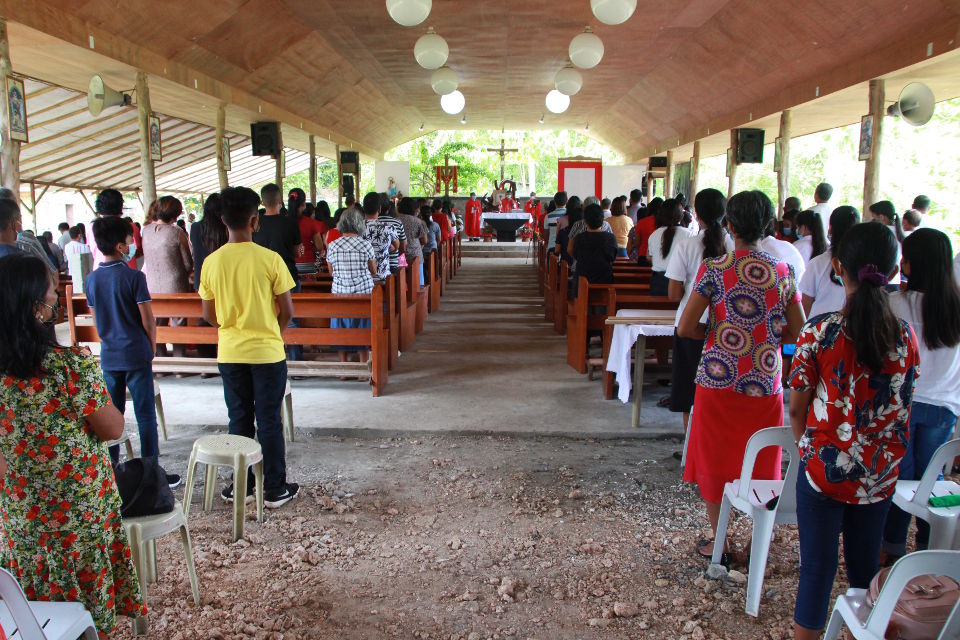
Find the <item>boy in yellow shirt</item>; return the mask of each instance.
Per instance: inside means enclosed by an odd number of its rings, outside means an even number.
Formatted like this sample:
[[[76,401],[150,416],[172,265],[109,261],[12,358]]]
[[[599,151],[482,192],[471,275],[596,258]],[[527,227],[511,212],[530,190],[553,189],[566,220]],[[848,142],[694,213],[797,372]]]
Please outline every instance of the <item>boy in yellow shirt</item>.
[[[259,196],[248,187],[230,187],[221,192],[222,219],[228,230],[229,241],[204,261],[199,288],[205,320],[218,328],[218,366],[222,379],[229,420],[228,433],[258,439],[262,447],[264,471],[264,505],[270,508],[278,508],[296,496],[300,486],[286,481],[285,445],[282,427],[281,409],[287,377],[287,370],[282,332],[287,327],[294,312],[291,294],[294,282],[282,258],[275,252],[253,243],[252,237],[259,224]],[[252,500],[254,488],[252,471],[248,471],[247,496],[241,499]],[[229,504],[234,498],[232,483],[220,493]]]

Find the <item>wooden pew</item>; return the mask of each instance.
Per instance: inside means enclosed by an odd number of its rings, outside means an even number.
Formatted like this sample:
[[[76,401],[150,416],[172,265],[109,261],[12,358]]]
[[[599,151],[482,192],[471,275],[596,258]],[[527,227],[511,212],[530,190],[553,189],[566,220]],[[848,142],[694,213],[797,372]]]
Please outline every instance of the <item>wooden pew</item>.
[[[388,365],[387,353],[389,338],[383,315],[383,289],[376,286],[370,295],[342,295],[326,293],[294,293],[293,298],[296,317],[306,320],[327,320],[326,327],[285,328],[283,338],[285,345],[338,346],[369,346],[371,350],[369,363],[322,361],[291,361],[287,363],[289,376],[315,377],[353,376],[370,380],[374,397],[380,396],[387,383]],[[178,317],[196,321],[202,318],[202,303],[198,294],[152,294],[152,309],[158,318]],[[72,344],[100,341],[84,296],[72,296],[72,285],[66,302]],[[157,343],[180,344],[218,344],[218,330],[212,326],[157,326]],[[154,373],[218,373],[217,360],[212,358],[156,357],[153,362]],[[329,318],[370,318],[372,327],[363,329],[329,329]]]
[[[566,333],[567,325],[567,317],[571,309],[570,288],[564,284],[568,282],[571,275],[569,266],[565,261],[560,260],[559,274],[554,296],[554,313],[553,318],[555,331],[562,335]],[[649,287],[651,276],[651,271],[649,267],[638,267],[634,265],[629,268],[614,268],[614,279],[617,284],[644,284]]]
[[[426,265],[425,266],[425,277],[429,285],[429,304],[428,309],[430,313],[436,312],[440,307],[440,301],[442,289],[442,279],[440,276],[438,265],[438,252],[431,253]]]
[[[422,332],[428,311],[429,301],[429,288],[430,284],[427,278],[426,270],[424,270],[424,285],[421,287],[420,278],[421,270],[420,266],[424,260],[422,256],[415,259],[408,269],[409,278],[408,283],[408,291],[411,302],[415,305],[415,334]]]
[[[553,253],[549,253],[547,257],[547,264],[545,278],[544,303],[545,305],[544,316],[547,321],[553,322],[555,309],[554,300],[557,293],[557,285],[559,277],[559,259],[557,255]]]
[[[675,310],[678,304],[663,296],[649,296],[649,286],[637,284],[590,284],[585,277],[580,277],[578,297],[574,302],[567,323],[567,362],[580,373],[587,373],[588,331],[596,331],[602,334],[605,327],[604,321],[612,309],[614,316],[617,309],[628,308]],[[605,313],[592,315],[588,313],[589,307],[604,307]]]

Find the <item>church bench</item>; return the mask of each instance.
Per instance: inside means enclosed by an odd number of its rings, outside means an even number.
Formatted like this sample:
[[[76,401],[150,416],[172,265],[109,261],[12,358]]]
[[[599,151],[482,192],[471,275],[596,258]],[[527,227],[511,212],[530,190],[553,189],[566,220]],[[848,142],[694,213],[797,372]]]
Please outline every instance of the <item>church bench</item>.
[[[578,298],[572,303],[567,322],[567,356],[568,364],[580,373],[587,373],[588,332],[592,330],[602,333],[606,329],[605,320],[608,315],[616,315],[616,311],[623,308],[666,310],[675,310],[679,304],[664,296],[650,296],[648,285],[634,284],[591,284],[582,276],[579,281]],[[592,307],[603,307],[605,312],[596,314],[588,313]]]
[[[389,339],[383,312],[383,287],[375,287],[370,295],[344,295],[325,293],[296,293],[292,295],[296,317],[306,321],[325,320],[326,327],[285,328],[283,335],[284,345],[323,346],[370,346],[370,359],[368,363],[324,361],[287,361],[288,376],[329,377],[352,376],[370,380],[373,396],[380,396],[387,383],[387,354]],[[157,326],[157,341],[161,344],[218,344],[218,329],[189,323],[202,319],[202,301],[196,293],[156,294],[151,296],[154,315],[159,318],[186,318],[189,324],[182,326]],[[100,341],[85,296],[72,296],[72,285],[66,303],[72,345]],[[213,358],[158,357],[153,360],[153,372],[158,373],[218,373],[217,361]],[[329,318],[370,318],[372,327],[361,329],[329,329]]]
[[[388,369],[392,371],[397,363],[399,349],[400,317],[396,300],[397,290],[394,284],[395,276],[391,275],[384,281],[375,286],[382,289],[383,309],[383,320],[388,332]],[[327,272],[321,272],[301,281],[301,293],[331,293],[332,283],[332,275]],[[324,326],[319,320],[308,320],[305,324],[312,326]],[[329,328],[329,321],[325,324]],[[295,309],[295,313],[299,310]]]
[[[567,329],[567,317],[571,309],[570,287],[563,285],[568,282],[571,274],[569,265],[561,259],[560,264],[558,280],[554,296],[554,329],[561,335],[565,334]],[[647,267],[637,267],[629,269],[614,269],[614,280],[616,284],[636,284],[649,286],[651,277],[651,270]]]
[[[421,287],[420,281],[421,265],[424,261],[422,256],[415,259],[408,270],[409,279],[408,282],[408,292],[411,300],[415,305],[415,335],[422,332],[429,308],[430,283],[427,274],[426,267],[423,271],[424,283]]]
[[[430,257],[425,265],[425,279],[429,286],[429,300],[428,309],[430,313],[436,312],[440,307],[440,302],[442,287],[442,280],[440,277],[438,265],[438,252],[435,251],[430,254]]]
[[[554,301],[557,291],[557,285],[559,278],[559,257],[554,253],[548,253],[545,277],[544,303],[545,305],[544,316],[547,321],[554,322]]]

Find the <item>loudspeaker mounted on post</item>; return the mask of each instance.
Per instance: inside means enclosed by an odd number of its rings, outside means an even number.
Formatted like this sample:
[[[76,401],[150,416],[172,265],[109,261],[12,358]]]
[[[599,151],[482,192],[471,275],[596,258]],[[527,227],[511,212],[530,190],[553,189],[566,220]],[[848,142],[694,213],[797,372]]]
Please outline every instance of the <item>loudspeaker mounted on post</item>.
[[[353,194],[355,190],[354,176],[350,174],[345,174],[342,178],[342,186],[343,194]]]
[[[916,81],[905,86],[900,95],[897,102],[887,108],[887,115],[902,117],[903,121],[913,126],[920,126],[925,124],[931,119],[935,109],[935,99],[932,90],[923,84]]]
[[[93,116],[98,116],[104,109],[116,106],[127,106],[131,105],[131,96],[113,89],[107,85],[105,83],[100,75],[94,75],[89,82],[87,100],[89,113]]]
[[[280,126],[278,122],[268,121],[251,123],[251,135],[252,155],[257,156],[271,156],[278,157],[281,151]]]
[[[341,172],[347,174],[356,174],[359,170],[359,152],[355,151],[340,151]]]
[[[763,159],[764,135],[764,130],[756,128],[741,128],[736,130],[737,134],[737,145],[735,159],[737,164],[754,163],[762,163]]]

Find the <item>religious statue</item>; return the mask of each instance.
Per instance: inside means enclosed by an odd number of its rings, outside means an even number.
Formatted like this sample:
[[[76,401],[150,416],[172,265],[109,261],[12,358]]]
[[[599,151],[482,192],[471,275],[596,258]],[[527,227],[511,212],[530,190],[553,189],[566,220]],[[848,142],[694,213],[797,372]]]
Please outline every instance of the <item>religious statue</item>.
[[[397,194],[397,189],[395,180],[392,176],[388,178],[388,195],[392,200]]]

